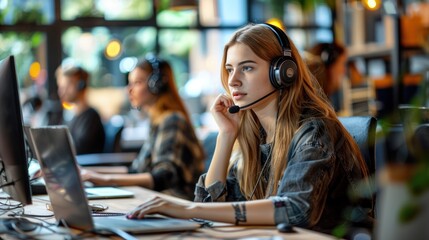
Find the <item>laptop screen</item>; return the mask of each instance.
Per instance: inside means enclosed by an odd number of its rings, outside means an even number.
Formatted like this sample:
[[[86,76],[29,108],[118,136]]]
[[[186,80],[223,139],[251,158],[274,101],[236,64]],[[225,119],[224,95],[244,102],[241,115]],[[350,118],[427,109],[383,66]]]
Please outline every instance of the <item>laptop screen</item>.
[[[156,219],[146,218],[138,221],[125,219],[125,216],[113,217],[92,218],[91,212],[87,197],[84,190],[75,156],[72,150],[72,139],[67,127],[63,126],[47,126],[49,127],[35,128],[30,129],[31,136],[46,184],[46,187],[56,220],[62,222],[73,228],[90,231],[102,228],[110,228],[113,226],[117,228],[121,226],[122,230],[134,233],[165,232],[191,230],[199,228],[200,224],[186,220],[181,219],[163,218]]]
[[[90,230],[94,228],[89,205],[86,197],[73,150],[72,140],[67,126],[47,126],[49,127],[35,128],[30,129],[33,143],[44,177],[47,191],[57,221],[64,222],[71,227],[83,230]]]

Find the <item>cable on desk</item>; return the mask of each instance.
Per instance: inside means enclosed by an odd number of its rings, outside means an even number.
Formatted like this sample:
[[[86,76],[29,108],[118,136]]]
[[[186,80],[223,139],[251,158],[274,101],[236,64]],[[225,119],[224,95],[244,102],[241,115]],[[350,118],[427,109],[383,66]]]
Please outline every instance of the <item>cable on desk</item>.
[[[11,198],[9,197],[0,197],[0,200],[7,200],[4,202],[0,201],[0,210],[2,211],[6,211],[6,212],[11,210],[23,208],[23,204],[18,202],[19,203],[12,203]],[[0,214],[1,215],[5,213]]]
[[[58,235],[63,236],[65,240],[73,240],[82,239],[73,234],[69,232],[71,231],[63,232],[52,229],[53,226],[57,226],[57,224],[50,223],[44,220],[36,218],[33,218],[41,222],[30,222],[32,225],[33,223],[36,228],[37,229],[30,231],[25,231],[25,229],[20,229],[15,222],[15,224],[8,224],[10,225],[9,229],[12,230],[7,232],[3,234],[6,234],[12,236],[17,239],[40,239],[39,236],[46,236],[49,234],[40,232],[44,229],[52,233],[52,235]],[[15,221],[21,221],[25,219],[27,219],[20,216],[16,217],[12,217],[8,220]],[[34,231],[39,230],[36,232]]]
[[[13,212],[8,214],[8,216],[12,217],[16,217],[20,216],[21,217],[38,218],[49,218],[54,217],[54,214],[41,215],[37,214],[28,214],[24,213],[24,211],[20,212]]]
[[[211,227],[213,226],[213,222],[212,221],[198,218],[194,218],[190,219],[190,220],[195,222],[201,225],[201,227]]]

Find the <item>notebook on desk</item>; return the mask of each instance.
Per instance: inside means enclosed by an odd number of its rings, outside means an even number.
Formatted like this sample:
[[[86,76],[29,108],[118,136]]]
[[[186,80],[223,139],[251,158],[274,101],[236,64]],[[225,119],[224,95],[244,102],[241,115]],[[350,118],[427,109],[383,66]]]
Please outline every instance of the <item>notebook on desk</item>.
[[[130,198],[134,196],[133,192],[124,190],[118,188],[112,187],[84,187],[87,198],[91,200],[96,199],[126,198]],[[33,179],[31,183],[31,187],[33,195],[43,194],[47,194],[46,189],[45,182],[43,178],[39,178],[37,179]],[[27,141],[31,150],[33,154],[36,154],[36,146],[33,140],[32,136],[30,132],[31,127],[25,124],[23,127]],[[61,147],[67,147],[68,144],[72,152],[67,155],[69,156],[62,156],[72,159],[75,155],[74,145],[68,142],[55,142]],[[31,175],[40,170],[40,165],[39,161],[35,161],[31,160],[29,166],[29,174]],[[55,126],[55,128],[68,128],[65,126]],[[66,155],[67,151],[64,152]],[[62,139],[57,139],[60,141]],[[29,177],[32,178],[32,176]]]
[[[149,233],[193,230],[201,226],[194,222],[186,220],[160,217],[137,220],[130,220],[122,216],[92,217],[88,202],[81,179],[75,156],[72,149],[72,141],[67,127],[44,127],[42,128],[31,128],[30,130],[37,157],[39,159],[46,185],[47,190],[55,217],[60,222],[64,222],[70,227],[82,230],[110,229],[113,227],[129,233]]]

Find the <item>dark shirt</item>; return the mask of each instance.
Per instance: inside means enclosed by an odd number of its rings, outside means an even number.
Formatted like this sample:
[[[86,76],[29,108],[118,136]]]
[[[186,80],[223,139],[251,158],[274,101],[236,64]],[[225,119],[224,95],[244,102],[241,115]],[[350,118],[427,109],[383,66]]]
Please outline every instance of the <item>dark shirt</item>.
[[[134,161],[130,169],[131,173],[135,172],[142,173],[147,172],[152,175],[154,182],[154,190],[182,198],[190,200],[194,199],[194,194],[195,184],[202,173],[203,169],[203,156],[200,151],[200,142],[193,130],[193,126],[188,123],[180,112],[174,112],[165,117],[159,125],[155,125],[151,124],[149,139],[142,146],[138,156]]]
[[[347,144],[339,131],[339,126],[330,121],[324,121],[320,119],[313,119],[305,122],[295,134],[289,147],[288,163],[278,187],[277,195],[269,197],[273,202],[275,209],[274,219],[276,223],[288,223],[295,226],[305,227],[324,232],[329,232],[341,223],[343,215],[348,207],[353,205],[348,196],[349,190],[354,191],[362,175],[360,168],[355,162],[353,153],[344,151],[343,145]],[[240,190],[236,176],[237,170],[236,166],[231,168],[225,184],[217,181],[210,186],[205,186],[205,174],[201,176],[196,186],[195,201],[204,202],[240,201],[246,200]],[[264,144],[260,146],[263,164],[266,160],[266,156],[270,148]],[[330,134],[328,129],[334,129],[337,134]],[[359,209],[362,214],[366,214],[363,210]]]
[[[88,108],[88,109],[78,115],[74,116],[70,123],[68,125],[73,139],[77,154],[102,153],[104,148],[105,138],[105,133],[102,121],[100,116],[96,110],[92,108]]]

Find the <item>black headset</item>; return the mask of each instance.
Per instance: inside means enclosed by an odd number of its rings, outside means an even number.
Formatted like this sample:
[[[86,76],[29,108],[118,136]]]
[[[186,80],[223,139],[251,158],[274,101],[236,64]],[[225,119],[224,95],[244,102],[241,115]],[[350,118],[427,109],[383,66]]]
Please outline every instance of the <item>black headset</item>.
[[[290,86],[296,81],[297,75],[297,65],[295,61],[292,56],[292,52],[290,46],[289,40],[285,32],[279,28],[273,25],[266,23],[261,24],[265,26],[271,30],[276,36],[282,48],[283,54],[284,55],[276,57],[270,62],[269,76],[271,84],[277,89],[282,89]]]
[[[87,85],[85,80],[81,79],[80,79],[77,84],[77,90],[80,91],[81,91],[85,89]]]
[[[161,73],[160,66],[162,62],[163,61],[154,56],[150,56],[152,57],[146,57],[146,61],[149,62],[152,68],[152,72],[147,81],[149,91],[153,94],[157,94],[161,93],[165,91],[167,87],[167,82],[165,78],[164,74]]]
[[[87,86],[87,80],[85,80],[85,75],[89,75],[87,73],[82,67],[78,66],[76,68],[76,75],[80,76],[79,77],[79,79],[77,83],[77,90],[80,91],[84,90]]]
[[[320,54],[320,57],[325,66],[328,66],[334,63],[338,58],[341,55],[339,51],[335,45],[333,44],[335,43],[326,43],[328,44],[324,44],[323,48]]]

